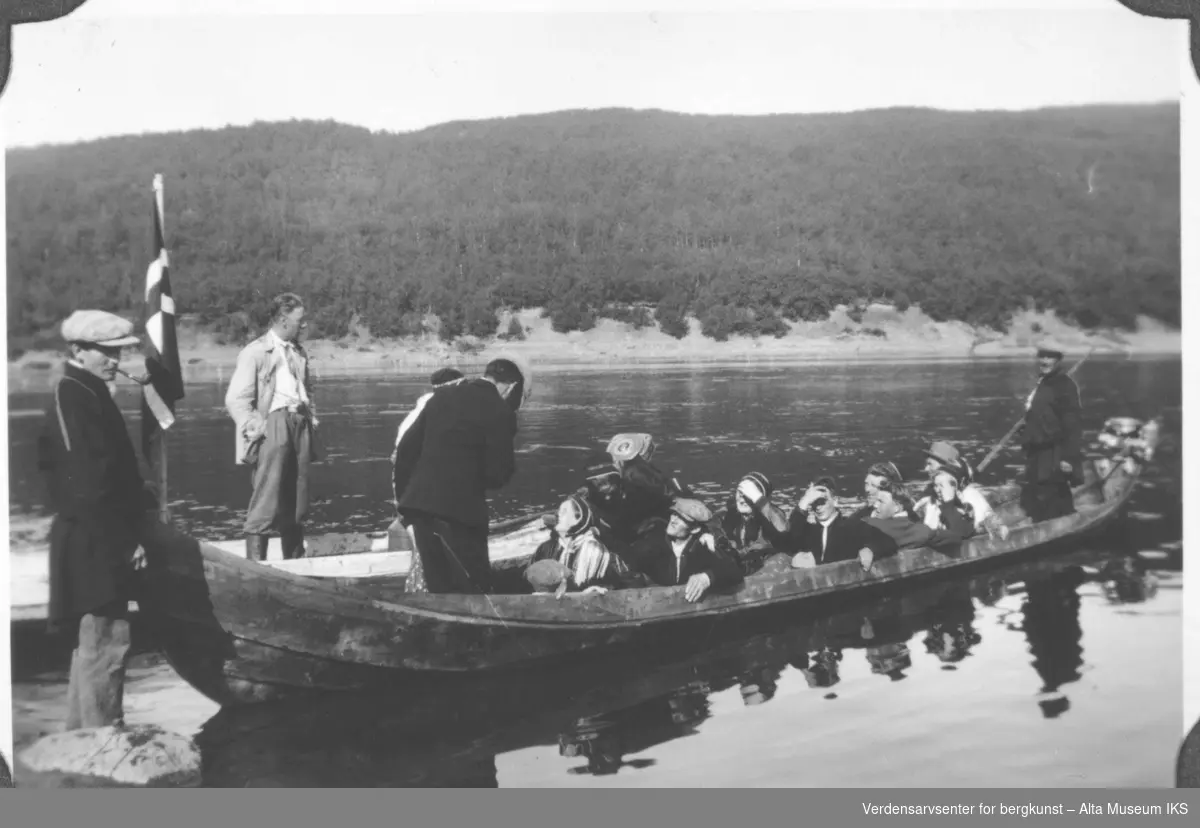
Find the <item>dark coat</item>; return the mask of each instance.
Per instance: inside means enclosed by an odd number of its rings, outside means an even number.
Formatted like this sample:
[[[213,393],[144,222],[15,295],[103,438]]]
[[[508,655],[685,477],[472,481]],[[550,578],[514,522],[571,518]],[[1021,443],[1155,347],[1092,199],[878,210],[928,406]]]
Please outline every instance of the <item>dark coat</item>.
[[[39,467],[46,480],[49,507],[55,516],[50,531],[49,570],[50,579],[49,620],[54,627],[107,605],[132,599],[134,585],[133,554],[140,542],[147,512],[153,505],[148,499],[134,449],[122,415],[102,379],[68,363],[49,404],[38,443]]]
[[[1043,482],[1054,479],[1062,474],[1058,469],[1060,462],[1067,461],[1073,465],[1073,480],[1077,485],[1082,483],[1082,439],[1081,406],[1078,386],[1073,379],[1059,368],[1041,379],[1034,393],[1021,430],[1021,442],[1030,461],[1030,471],[1035,475],[1034,482]]]
[[[707,573],[711,581],[710,590],[738,585],[743,579],[741,567],[734,552],[723,538],[714,535],[716,551],[710,551],[700,540],[703,534],[692,535],[680,556],[676,557],[670,539],[664,531],[638,541],[635,545],[636,568],[660,586],[672,586],[684,584],[695,574]]]
[[[482,378],[437,389],[399,444],[393,469],[393,480],[400,513],[421,512],[470,527],[485,528],[488,523],[487,491],[500,489],[509,482],[515,472],[514,440],[517,429],[516,416],[491,382]]]
[[[792,554],[802,551],[811,552],[816,558],[818,565],[852,560],[856,560],[860,550],[865,547],[871,548],[876,560],[896,554],[898,548],[895,540],[880,529],[865,522],[838,514],[829,526],[827,543],[822,553],[823,526],[818,523],[809,523],[806,515],[795,509],[789,517],[789,530],[785,548]]]

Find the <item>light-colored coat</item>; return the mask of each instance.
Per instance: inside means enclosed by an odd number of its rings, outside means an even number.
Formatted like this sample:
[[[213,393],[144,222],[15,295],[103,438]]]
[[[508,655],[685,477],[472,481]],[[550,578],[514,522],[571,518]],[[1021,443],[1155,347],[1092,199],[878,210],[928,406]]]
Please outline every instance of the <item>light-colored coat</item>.
[[[235,369],[225,397],[225,407],[235,423],[235,463],[247,465],[247,455],[250,448],[265,431],[266,420],[275,390],[275,374],[279,364],[275,354],[274,342],[269,332],[251,342],[239,353]],[[313,428],[318,424],[313,402],[313,385],[308,357],[303,348],[297,344],[296,350],[300,365],[298,377],[307,392]],[[310,460],[318,460],[316,442],[313,440]]]

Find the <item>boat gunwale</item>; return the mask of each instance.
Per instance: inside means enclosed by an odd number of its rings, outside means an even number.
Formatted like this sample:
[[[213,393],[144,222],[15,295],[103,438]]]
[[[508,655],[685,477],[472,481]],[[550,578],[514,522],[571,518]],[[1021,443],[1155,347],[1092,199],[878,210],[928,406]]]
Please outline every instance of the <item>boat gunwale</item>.
[[[866,576],[849,583],[839,583],[746,601],[744,586],[733,593],[713,592],[705,601],[654,607],[655,613],[636,616],[613,611],[611,620],[597,621],[566,617],[556,619],[511,617],[497,613],[496,606],[528,607],[532,598],[542,607],[555,598],[549,595],[517,595],[455,596],[459,601],[485,599],[493,614],[482,614],[476,608],[450,609],[421,606],[424,602],[445,601],[445,597],[417,593],[402,602],[373,597],[354,585],[321,577],[311,577],[259,565],[201,541],[206,565],[225,565],[243,579],[261,583],[267,588],[282,582],[305,593],[351,604],[343,612],[343,618],[377,624],[385,619],[364,616],[355,610],[368,609],[388,617],[407,616],[433,622],[469,626],[501,626],[518,629],[550,631],[611,631],[664,623],[682,622],[824,597],[839,592],[849,593],[1006,558],[1090,530],[1112,516],[1131,496],[1145,466],[1141,464],[1116,481],[1118,487],[1111,497],[1094,506],[1083,507],[1073,514],[1019,528],[1006,540],[998,541],[985,535],[975,536],[958,544],[957,551],[979,544],[992,551],[959,558],[929,547],[906,549],[877,563],[876,567],[896,568],[903,555],[908,563],[924,555],[936,555],[938,562],[915,569],[873,576],[863,573],[857,561],[840,562],[823,573],[818,568],[789,570],[767,576],[751,585],[760,589],[787,587],[817,573],[835,582],[853,571]],[[677,585],[611,591],[607,595],[588,598],[587,610],[605,610],[601,603],[612,598],[626,605],[640,598],[658,603],[681,595],[686,587]],[[312,612],[308,602],[275,592],[272,598],[299,612]],[[1051,528],[1051,537],[1021,546],[1022,540],[1032,540],[1034,531],[1043,532]],[[1093,484],[1103,491],[1104,480]]]

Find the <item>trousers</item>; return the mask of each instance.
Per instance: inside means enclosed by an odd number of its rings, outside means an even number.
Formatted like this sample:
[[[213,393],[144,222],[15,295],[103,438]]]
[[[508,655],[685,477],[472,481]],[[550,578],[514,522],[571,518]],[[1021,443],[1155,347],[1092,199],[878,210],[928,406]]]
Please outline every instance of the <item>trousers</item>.
[[[247,513],[244,530],[247,535],[266,535],[292,533],[301,526],[309,506],[309,488],[308,483],[312,434],[310,422],[305,416],[280,409],[269,414],[266,421],[265,435],[253,473],[253,491]]]
[[[426,589],[429,593],[455,593],[476,594],[489,592],[491,571],[488,550],[488,527],[471,527],[428,514],[412,512],[409,516],[416,551],[419,556]]]
[[[123,696],[127,662],[131,645],[130,624],[123,604],[114,604],[91,613],[84,614],[79,623],[77,646],[72,654],[68,690],[67,730],[108,726],[124,722]]]

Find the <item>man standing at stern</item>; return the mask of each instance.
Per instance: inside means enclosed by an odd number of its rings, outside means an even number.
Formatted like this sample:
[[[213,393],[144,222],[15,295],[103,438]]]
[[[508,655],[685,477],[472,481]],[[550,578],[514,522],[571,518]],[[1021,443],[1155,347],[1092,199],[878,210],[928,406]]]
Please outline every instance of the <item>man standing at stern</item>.
[[[312,383],[307,354],[298,341],[307,324],[302,299],[293,293],[283,293],[271,301],[271,329],[241,350],[225,399],[226,408],[236,425],[236,463],[253,466],[253,490],[244,526],[248,559],[265,561],[270,534],[280,535],[285,560],[304,556],[303,520],[309,506],[309,465],[318,458],[313,434],[318,425],[312,402]]]
[[[517,412],[530,390],[531,377],[511,359],[494,359],[486,366],[483,377],[441,387],[431,396],[400,438],[393,468],[393,484],[399,513],[411,528],[427,589],[430,593],[487,593],[490,585],[487,490],[498,490],[507,484],[515,472],[514,440],[517,432]]]
[[[78,637],[69,673],[67,730],[116,725],[123,723],[123,692],[130,637],[127,604],[136,597],[136,572],[146,565],[142,533],[158,507],[139,472],[138,461],[121,412],[108,388],[115,379],[123,348],[139,343],[131,322],[101,310],[75,311],[60,327],[70,353],[49,405],[38,443],[39,469],[45,476],[53,520],[50,532],[49,569],[49,623],[52,630],[76,628]]]
[[[1079,390],[1075,382],[1062,367],[1064,353],[1061,346],[1051,341],[1039,343],[1037,352],[1038,384],[1027,400],[1025,420],[1021,430],[1021,439],[1026,459],[1025,477],[1021,497],[1021,506],[1034,523],[1072,514],[1075,510],[1071,486],[1083,483],[1081,406]]]

